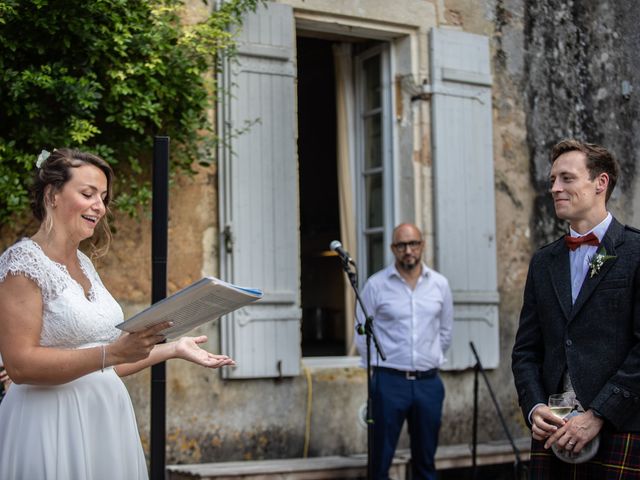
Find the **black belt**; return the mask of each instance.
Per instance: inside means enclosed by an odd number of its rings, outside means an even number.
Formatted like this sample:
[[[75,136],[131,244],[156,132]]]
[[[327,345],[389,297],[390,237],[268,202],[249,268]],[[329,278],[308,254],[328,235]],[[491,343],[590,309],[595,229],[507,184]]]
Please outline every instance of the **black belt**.
[[[381,371],[404,377],[409,380],[418,380],[423,379],[432,378],[437,375],[439,369],[435,368],[424,371],[406,371],[394,369],[386,367],[374,367],[374,371]]]

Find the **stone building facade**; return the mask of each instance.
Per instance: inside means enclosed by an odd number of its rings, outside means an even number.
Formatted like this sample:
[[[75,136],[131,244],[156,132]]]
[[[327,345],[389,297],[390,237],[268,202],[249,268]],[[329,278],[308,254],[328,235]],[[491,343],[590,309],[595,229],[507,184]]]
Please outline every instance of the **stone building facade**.
[[[380,89],[388,89],[392,202],[384,234],[395,221],[413,221],[423,228],[427,242],[426,261],[442,271],[448,263],[438,226],[447,210],[439,205],[438,176],[449,166],[438,164],[436,102],[438,92],[434,83],[432,30],[473,34],[488,40],[490,67],[490,113],[492,156],[492,246],[495,256],[495,309],[498,320],[495,339],[474,339],[496,346],[487,373],[514,436],[528,436],[518,408],[510,370],[510,352],[516,329],[528,263],[534,249],[557,237],[565,226],[554,222],[547,191],[547,154],[550,146],[563,137],[575,136],[609,146],[623,165],[623,177],[610,209],[624,222],[640,225],[636,173],[640,141],[631,133],[637,128],[639,73],[634,53],[640,48],[636,27],[640,9],[633,1],[469,0],[278,0],[291,12],[298,50],[292,66],[310,65],[300,54],[316,55],[311,63],[332,52],[329,44],[350,43],[354,58],[371,48],[388,48],[388,80]],[[167,379],[167,464],[302,456],[307,436],[310,456],[366,452],[366,431],[358,425],[358,410],[366,398],[366,377],[350,354],[344,332],[337,335],[344,348],[339,355],[306,355],[304,342],[316,311],[304,304],[313,294],[304,292],[293,302],[303,318],[298,334],[299,366],[294,374],[233,378],[178,362],[169,363]],[[219,161],[191,178],[179,178],[170,191],[169,288],[173,292],[205,275],[225,276],[225,245]],[[118,218],[111,253],[98,264],[103,280],[130,314],[150,301],[150,221]],[[443,372],[446,392],[441,444],[470,442],[474,371],[462,361],[460,367]],[[126,379],[136,408],[143,443],[149,447],[149,371]],[[505,439],[485,388],[480,385],[480,441]],[[227,346],[222,320],[201,327],[198,331],[209,336],[209,347],[215,351]],[[305,211],[296,225],[304,233],[309,218],[322,225],[306,206],[303,186],[299,186],[295,215]],[[298,115],[309,98],[300,93],[314,76],[293,71]],[[188,2],[185,19],[197,19],[208,13],[199,1]],[[326,188],[326,208],[339,209],[335,185]],[[314,271],[313,262],[300,266],[302,282]],[[473,303],[468,291],[458,297],[464,309]],[[322,316],[325,322],[345,323],[344,315]],[[299,238],[298,258],[302,258],[310,241]],[[298,166],[324,182],[325,173]],[[296,121],[294,128],[296,136],[308,128]],[[4,243],[10,243],[13,233],[4,232]],[[319,147],[310,138],[310,152]],[[325,115],[337,116],[335,106]],[[449,188],[466,189],[464,182]],[[334,152],[340,140],[332,139]],[[311,163],[321,161],[310,153]],[[406,434],[400,444],[407,446]],[[314,234],[324,240],[322,231]]]

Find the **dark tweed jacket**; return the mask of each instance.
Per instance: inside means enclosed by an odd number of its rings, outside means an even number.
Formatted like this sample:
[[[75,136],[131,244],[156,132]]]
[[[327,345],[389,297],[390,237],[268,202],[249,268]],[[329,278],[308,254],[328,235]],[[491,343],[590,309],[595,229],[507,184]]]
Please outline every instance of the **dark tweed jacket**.
[[[532,407],[539,403],[547,403],[549,394],[561,392],[563,373],[567,368],[578,399],[584,407],[597,409],[617,431],[640,432],[640,231],[621,225],[614,217],[607,231],[602,243],[608,254],[618,257],[605,262],[598,274],[592,277],[588,272],[574,306],[571,299],[569,252],[562,238],[538,250],[531,260],[520,318],[520,323],[512,353],[512,368],[520,405],[526,420]]]

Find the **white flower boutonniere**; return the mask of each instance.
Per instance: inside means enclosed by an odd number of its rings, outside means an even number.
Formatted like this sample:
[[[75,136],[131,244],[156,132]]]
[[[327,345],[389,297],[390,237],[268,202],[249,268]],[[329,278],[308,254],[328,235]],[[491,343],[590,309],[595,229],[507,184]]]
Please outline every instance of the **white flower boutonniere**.
[[[50,155],[49,151],[43,149],[39,155],[38,155],[36,163],[36,168],[41,168],[42,165],[47,159]]]
[[[608,255],[604,246],[601,246],[594,256],[590,259],[589,266],[590,278],[592,278],[598,274],[606,261],[617,258],[617,256],[612,255]]]

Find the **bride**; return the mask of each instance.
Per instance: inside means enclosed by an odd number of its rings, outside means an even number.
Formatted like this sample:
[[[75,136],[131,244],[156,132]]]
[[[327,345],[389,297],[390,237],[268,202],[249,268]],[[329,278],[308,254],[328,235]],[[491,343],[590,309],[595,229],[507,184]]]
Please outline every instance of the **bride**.
[[[0,479],[144,479],[149,477],[130,398],[120,378],[162,361],[178,357],[212,369],[235,364],[228,356],[212,354],[200,348],[206,337],[184,337],[174,342],[159,344],[164,338],[159,332],[172,324],[166,322],[137,333],[122,333],[114,327],[123,320],[123,311],[104,286],[90,259],[79,250],[79,244],[100,229],[106,239],[105,252],[110,238],[105,216],[111,199],[113,172],[105,161],[92,154],[60,148],[49,155],[45,152],[39,156],[32,191],[32,212],[41,225],[35,235],[21,240],[6,250],[0,258],[0,347],[8,375],[14,382],[0,406]]]

